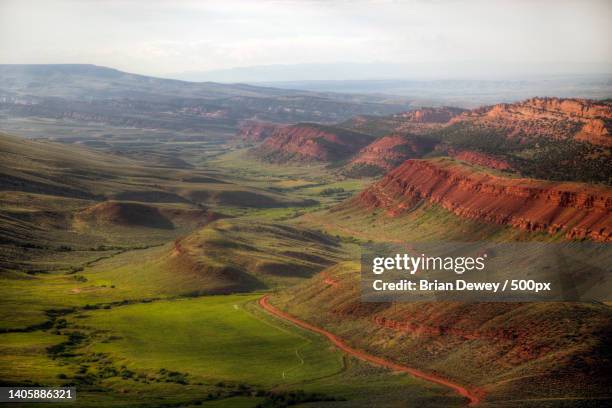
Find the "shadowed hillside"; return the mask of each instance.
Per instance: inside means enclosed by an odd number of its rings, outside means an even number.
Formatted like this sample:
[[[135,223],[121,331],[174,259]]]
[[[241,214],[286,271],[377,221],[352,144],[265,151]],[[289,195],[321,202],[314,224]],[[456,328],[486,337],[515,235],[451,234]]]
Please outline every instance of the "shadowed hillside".
[[[299,229],[288,225],[234,220],[222,220],[211,224],[185,237],[176,240],[168,262],[171,268],[176,268],[210,276],[212,281],[218,280],[226,282],[217,289],[224,292],[251,290],[291,283],[310,277],[314,273],[340,260],[345,256],[338,240],[324,234],[306,229]]]
[[[245,208],[282,208],[294,205],[311,205],[316,201],[303,199],[295,200],[274,192],[226,181],[201,170],[193,169],[160,167],[129,158],[92,151],[79,146],[28,140],[2,134],[0,139],[0,224],[3,228],[1,264],[6,269],[25,269],[33,273],[56,269],[74,268],[78,265],[110,252],[164,243],[218,218],[218,214],[208,209],[208,205]]]

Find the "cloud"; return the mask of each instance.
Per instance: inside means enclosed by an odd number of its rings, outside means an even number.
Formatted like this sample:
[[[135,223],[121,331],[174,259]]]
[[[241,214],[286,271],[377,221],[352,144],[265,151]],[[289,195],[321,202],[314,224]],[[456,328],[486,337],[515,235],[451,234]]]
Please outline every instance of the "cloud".
[[[592,63],[612,63],[612,30],[609,21],[612,16],[612,3],[606,0],[566,1],[541,0],[536,2],[520,0],[428,1],[357,0],[353,1],[311,1],[283,0],[256,1],[236,0],[214,1],[159,1],[115,0],[106,1],[70,0],[5,0],[0,3],[0,63],[36,62],[43,63],[88,62],[111,66],[130,71],[153,74],[279,63],[366,62],[427,63],[450,64],[463,61],[487,61],[497,63],[524,61],[529,64]]]

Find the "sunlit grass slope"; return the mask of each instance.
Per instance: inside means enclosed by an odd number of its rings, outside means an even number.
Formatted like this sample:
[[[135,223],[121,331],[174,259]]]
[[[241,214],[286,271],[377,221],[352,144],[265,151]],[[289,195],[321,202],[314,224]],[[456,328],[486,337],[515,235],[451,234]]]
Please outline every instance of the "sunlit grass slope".
[[[277,223],[273,224],[237,219],[221,219],[207,225],[187,236],[161,246],[124,252],[116,251],[101,257],[99,261],[78,269],[33,275],[15,274],[6,277],[0,289],[0,328],[20,328],[43,323],[48,320],[48,311],[96,304],[151,299],[219,293],[243,292],[289,285],[304,279],[347,256],[343,246],[336,238],[315,231]],[[13,313],[16,308],[20,313]]]

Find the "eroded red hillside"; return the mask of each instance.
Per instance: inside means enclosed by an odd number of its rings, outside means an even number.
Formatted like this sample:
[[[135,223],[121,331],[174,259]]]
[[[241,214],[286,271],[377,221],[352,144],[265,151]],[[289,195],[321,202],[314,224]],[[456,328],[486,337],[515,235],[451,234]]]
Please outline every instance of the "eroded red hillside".
[[[530,179],[502,177],[482,172],[448,159],[431,160],[408,160],[355,198],[359,204],[371,208],[384,208],[390,216],[395,216],[423,201],[437,204],[461,217],[509,226],[528,231],[545,232],[551,234],[561,233],[571,240],[585,238],[605,242],[612,241],[612,190],[579,183],[556,183]]]
[[[331,161],[345,159],[358,151],[372,140],[372,136],[336,127],[307,123],[277,128],[254,153],[263,158],[273,161],[303,160],[308,161]]]
[[[433,149],[434,142],[423,137],[392,134],[376,140],[372,143],[361,149],[352,161],[350,162],[349,167],[360,165],[367,165],[374,166],[383,170],[390,170],[410,158],[420,157]]]
[[[249,142],[260,142],[266,139],[271,136],[274,132],[280,125],[272,123],[266,122],[251,121],[247,121],[242,124],[238,132],[238,137],[243,140]]]
[[[503,131],[510,136],[523,137],[536,137],[540,136],[555,139],[573,139],[603,146],[612,146],[612,107],[611,103],[582,99],[538,98],[532,98],[519,103],[507,104],[500,104],[481,108],[466,112],[452,119],[450,123],[464,123],[473,125],[480,128],[490,128]]]

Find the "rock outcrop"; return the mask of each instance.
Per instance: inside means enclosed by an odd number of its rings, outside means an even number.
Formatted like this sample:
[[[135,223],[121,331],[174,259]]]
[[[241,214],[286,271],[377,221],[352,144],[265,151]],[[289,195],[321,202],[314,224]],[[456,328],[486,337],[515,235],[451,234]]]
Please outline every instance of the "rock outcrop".
[[[396,134],[392,134],[376,140],[372,143],[361,149],[355,157],[351,161],[347,167],[351,167],[359,165],[367,165],[376,167],[382,170],[388,171],[400,164],[407,159],[421,157],[426,153],[432,150],[435,143],[428,139],[421,137]]]
[[[572,139],[606,147],[612,146],[612,103],[581,99],[539,98],[533,98],[522,102],[510,104],[502,104],[476,109],[462,114],[452,119],[449,123],[464,123],[473,125],[479,128],[489,128],[504,132],[511,137],[547,137],[553,139]]]
[[[458,216],[501,225],[506,225],[526,231],[562,234],[569,239],[588,239],[605,242],[612,241],[612,190],[579,183],[556,183],[537,180],[494,176],[457,163],[447,159],[431,160],[408,160],[355,198],[360,205],[370,208],[384,208],[389,216],[396,216],[423,201],[437,204]]]
[[[276,129],[282,126],[277,124],[267,122],[247,121],[248,122],[243,122],[238,132],[238,138],[246,142],[259,142],[263,141],[272,135]]]
[[[372,141],[372,136],[336,127],[307,123],[277,128],[270,137],[266,139],[264,143],[253,151],[255,155],[270,161],[279,162],[297,161],[330,162],[345,159],[356,153],[363,147]]]

